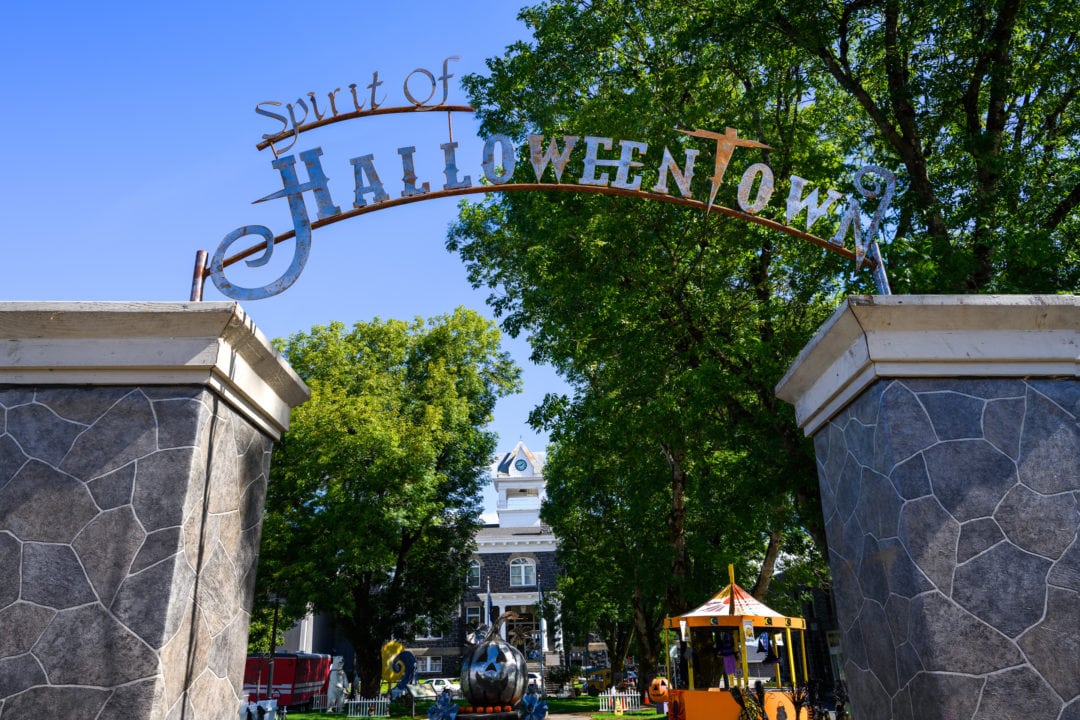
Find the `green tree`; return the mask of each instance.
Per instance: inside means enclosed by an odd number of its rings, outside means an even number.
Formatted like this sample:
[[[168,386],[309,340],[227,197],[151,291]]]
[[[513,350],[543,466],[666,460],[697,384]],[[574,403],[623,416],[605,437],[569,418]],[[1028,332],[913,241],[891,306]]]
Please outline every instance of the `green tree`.
[[[564,634],[576,644],[584,644],[589,632],[597,632],[605,639],[614,672],[622,672],[622,660],[633,637],[645,638],[638,644],[643,676],[653,676],[658,649],[648,644],[657,634],[662,617],[659,612],[667,586],[664,579],[669,567],[665,541],[664,512],[666,502],[654,483],[639,482],[646,467],[633,468],[638,482],[626,482],[627,457],[610,454],[595,423],[584,423],[575,429],[576,442],[559,441],[549,446],[549,459],[544,469],[549,495],[542,511],[543,520],[558,529],[560,540],[557,556],[560,568],[560,610]],[[595,456],[587,452],[576,455],[589,445],[604,451]],[[592,434],[591,444],[584,438]]]
[[[485,430],[497,398],[518,390],[520,370],[499,347],[500,333],[492,323],[471,310],[458,309],[451,315],[411,323],[375,320],[356,324],[350,329],[336,322],[278,342],[279,348],[312,390],[312,399],[292,411],[290,428],[275,450],[268,491],[259,569],[259,596],[284,599],[284,618],[295,618],[310,609],[329,613],[353,648],[364,695],[377,693],[381,677],[380,648],[390,638],[404,639],[445,627],[461,592],[481,508],[480,495],[495,442],[494,434]]]
[[[850,192],[845,174],[869,162],[897,171],[898,195],[881,236],[894,289],[900,292],[998,291],[1065,292],[1076,288],[1080,165],[1077,161],[1077,4],[1012,0],[936,4],[899,0],[814,0],[728,1],[556,0],[521,12],[534,37],[489,60],[489,75],[465,80],[486,132],[506,133],[524,146],[526,135],[593,135],[649,141],[641,188],[652,187],[660,148],[682,149],[692,142],[672,129],[735,127],[772,150],[738,150],[726,177],[735,179],[751,162],[772,167],[782,199],[794,174]],[[771,389],[842,293],[867,291],[868,281],[818,249],[762,229],[657,204],[563,193],[510,194],[464,208],[447,244],[466,260],[473,282],[493,289],[490,302],[510,334],[528,333],[537,360],[551,362],[571,384],[570,396],[549,398],[532,419],[552,432],[548,520],[568,542],[563,549],[568,603],[600,587],[628,613],[641,586],[588,578],[589,564],[570,561],[571,551],[608,558],[590,570],[633,577],[632,561],[587,533],[590,519],[563,507],[605,493],[609,506],[643,483],[663,513],[666,564],[661,610],[678,613],[710,592],[724,562],[750,560],[760,568],[752,592],[763,598],[780,552],[810,561],[798,574],[813,578],[823,548],[813,454]],[[602,469],[592,459],[626,458],[616,489],[590,482]],[[698,199],[708,196],[708,178],[700,171],[691,185]],[[819,220],[813,232],[827,238],[837,225],[835,217]],[[783,205],[774,201],[761,215],[785,222]],[[717,201],[731,205],[735,181],[726,180]],[[580,152],[563,173],[571,178],[582,175]],[[638,507],[632,521],[650,526]]]
[[[1080,7],[1069,1],[983,0],[931,3],[914,0],[777,0],[733,3],[708,0],[690,4],[688,35],[701,42],[737,47],[773,44],[792,47],[804,61],[813,94],[831,103],[833,119],[815,132],[822,141],[838,143],[844,151],[903,171],[890,258],[895,285],[901,292],[1075,292],[1080,273],[1077,261],[1080,193],[1080,115],[1077,110]]]
[[[448,243],[466,259],[473,282],[493,288],[491,302],[509,333],[528,332],[536,359],[551,362],[573,386],[572,397],[550,398],[532,419],[552,431],[553,447],[547,476],[552,499],[567,490],[562,505],[586,498],[593,485],[574,481],[570,463],[582,470],[586,457],[625,458],[617,471],[624,495],[635,484],[646,485],[654,502],[632,506],[633,522],[661,521],[660,531],[649,535],[657,578],[626,585],[619,600],[626,609],[641,604],[637,643],[655,647],[659,618],[698,603],[725,581],[727,562],[758,571],[754,591],[765,594],[776,556],[804,526],[821,533],[812,450],[772,391],[786,364],[830,311],[829,302],[840,287],[865,288],[866,275],[847,277],[840,262],[812,245],[779,241],[773,232],[665,205],[560,193],[513,194],[465,207]],[[523,141],[529,131],[551,136],[588,134],[647,140],[656,159],[662,147],[681,149],[691,141],[671,128],[736,128],[776,149],[739,151],[728,172],[735,178],[753,162],[767,161],[778,176],[834,177],[843,173],[843,158],[836,148],[803,143],[820,112],[806,103],[804,75],[783,48],[749,57],[750,71],[743,71],[744,53],[704,44],[689,51],[684,7],[669,3],[561,3],[525,11],[536,44],[513,46],[505,57],[489,61],[490,77],[467,79],[487,131],[506,133]],[[633,579],[642,559],[622,555],[601,569]],[[561,537],[583,531],[554,510],[548,516]],[[655,165],[646,163],[642,188],[656,183]],[[695,178],[696,198],[708,197],[708,178]],[[580,157],[567,168],[565,175],[581,174]],[[581,432],[589,423],[608,429],[598,433]],[[734,204],[730,185],[718,201]]]

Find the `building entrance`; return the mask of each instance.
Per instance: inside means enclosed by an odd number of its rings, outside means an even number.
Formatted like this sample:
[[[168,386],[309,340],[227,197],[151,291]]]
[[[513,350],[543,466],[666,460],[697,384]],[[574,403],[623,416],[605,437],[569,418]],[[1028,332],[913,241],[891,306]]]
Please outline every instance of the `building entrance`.
[[[517,619],[508,621],[506,631],[506,637],[508,642],[522,652],[528,660],[538,660],[541,652],[540,631],[538,619],[534,608],[530,606],[513,606],[507,609],[514,611],[517,615]]]

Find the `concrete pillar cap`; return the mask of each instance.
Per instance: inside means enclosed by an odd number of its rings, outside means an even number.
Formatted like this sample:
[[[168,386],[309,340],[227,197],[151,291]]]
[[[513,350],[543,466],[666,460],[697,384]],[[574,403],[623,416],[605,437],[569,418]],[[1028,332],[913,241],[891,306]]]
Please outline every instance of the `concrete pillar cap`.
[[[1077,377],[1080,354],[1080,297],[1067,295],[892,295],[888,296],[854,296],[845,300],[798,356],[776,388],[777,396],[795,406],[798,425],[810,436],[879,377]]]
[[[211,387],[246,417],[275,440],[288,428],[290,409],[307,400],[311,392],[236,302],[0,302],[0,384],[170,385],[193,384]]]

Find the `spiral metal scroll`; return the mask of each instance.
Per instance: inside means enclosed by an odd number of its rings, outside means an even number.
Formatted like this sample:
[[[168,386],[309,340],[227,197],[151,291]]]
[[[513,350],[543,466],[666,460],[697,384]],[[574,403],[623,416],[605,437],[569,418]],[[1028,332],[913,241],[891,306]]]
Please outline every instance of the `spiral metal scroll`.
[[[271,283],[255,288],[239,286],[224,276],[224,262],[230,247],[240,238],[256,234],[263,239],[265,249],[259,257],[244,260],[249,267],[260,267],[268,263],[272,256],[275,244],[273,232],[264,226],[254,225],[240,227],[226,235],[211,260],[209,267],[209,275],[214,284],[223,295],[241,300],[259,300],[281,293],[295,282],[304,268],[310,253],[311,243],[311,229],[309,223],[304,222],[301,227],[297,227],[293,259],[289,267],[281,277]]]
[[[890,205],[895,193],[896,178],[893,172],[879,166],[869,165],[860,168],[854,175],[855,188],[864,199],[873,199],[882,196],[866,234],[865,239],[862,243],[856,242],[856,270],[860,267],[867,255],[873,263],[873,274],[878,290],[881,294],[892,294],[884,267],[882,255],[876,237],[884,216]],[[876,175],[878,179],[867,185],[863,181],[867,174]]]
[[[416,662],[415,657],[410,651],[403,651],[393,658],[390,665],[391,669],[395,674],[402,673],[401,678],[394,689],[402,693],[406,690],[408,685],[414,683],[416,674],[415,667]]]

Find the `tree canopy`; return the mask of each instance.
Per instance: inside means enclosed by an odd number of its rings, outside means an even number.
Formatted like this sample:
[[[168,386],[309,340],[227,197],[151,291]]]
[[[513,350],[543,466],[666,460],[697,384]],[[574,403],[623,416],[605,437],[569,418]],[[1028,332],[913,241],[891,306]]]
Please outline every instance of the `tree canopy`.
[[[1069,292],[1076,286],[1080,165],[1077,161],[1077,7],[1057,0],[928,4],[898,0],[686,1],[554,0],[521,12],[534,37],[487,61],[490,73],[464,80],[487,133],[506,133],[524,146],[527,134],[592,136],[646,140],[642,188],[655,184],[661,149],[693,146],[679,129],[732,127],[770,148],[738,150],[717,199],[730,205],[741,171],[756,161],[772,167],[781,199],[795,174],[824,189],[850,192],[852,170],[869,162],[895,171],[899,190],[880,237],[895,292]],[[843,293],[870,291],[869,277],[819,249],[759,227],[666,205],[591,195],[535,192],[499,195],[479,204],[465,204],[447,243],[466,260],[473,283],[493,290],[489,301],[510,334],[527,333],[536,360],[549,362],[571,383],[570,395],[549,397],[531,419],[551,432],[546,518],[562,538],[565,602],[590,605],[598,618],[613,608],[634,618],[636,631],[654,636],[658,617],[698,603],[724,581],[727,561],[757,572],[754,594],[765,595],[774,564],[783,554],[819,562],[824,547],[812,449],[795,426],[792,411],[774,398],[773,386]],[[709,178],[701,171],[691,179],[696,198],[709,196]],[[828,215],[813,231],[824,238],[838,226],[839,215]],[[761,215],[784,222],[784,203],[774,201]],[[563,174],[578,177],[584,172],[579,152]]]
[[[495,435],[486,429],[497,398],[518,390],[520,370],[499,347],[500,331],[476,312],[459,308],[453,314],[409,323],[392,320],[318,326],[276,344],[311,389],[311,400],[292,411],[291,424],[275,450],[268,490],[258,581],[261,596],[283,598],[286,618],[297,618],[310,609],[329,613],[354,650],[364,693],[377,693],[381,674],[380,647],[391,638],[404,639],[448,627],[450,613],[459,600],[481,508],[481,492],[495,447]]]
[[[792,44],[808,62],[813,88],[828,88],[845,124],[821,129],[824,136],[847,135],[842,148],[903,169],[904,188],[893,232],[895,246],[890,258],[902,292],[1055,292],[1076,290],[1080,191],[1078,93],[1080,66],[1077,62],[1079,7],[1068,1],[979,0],[975,2],[922,3],[911,0],[824,2],[817,0],[775,1],[756,6],[746,5],[734,12],[765,39]],[[737,26],[718,5],[696,14],[702,36],[713,42],[731,43]]]

